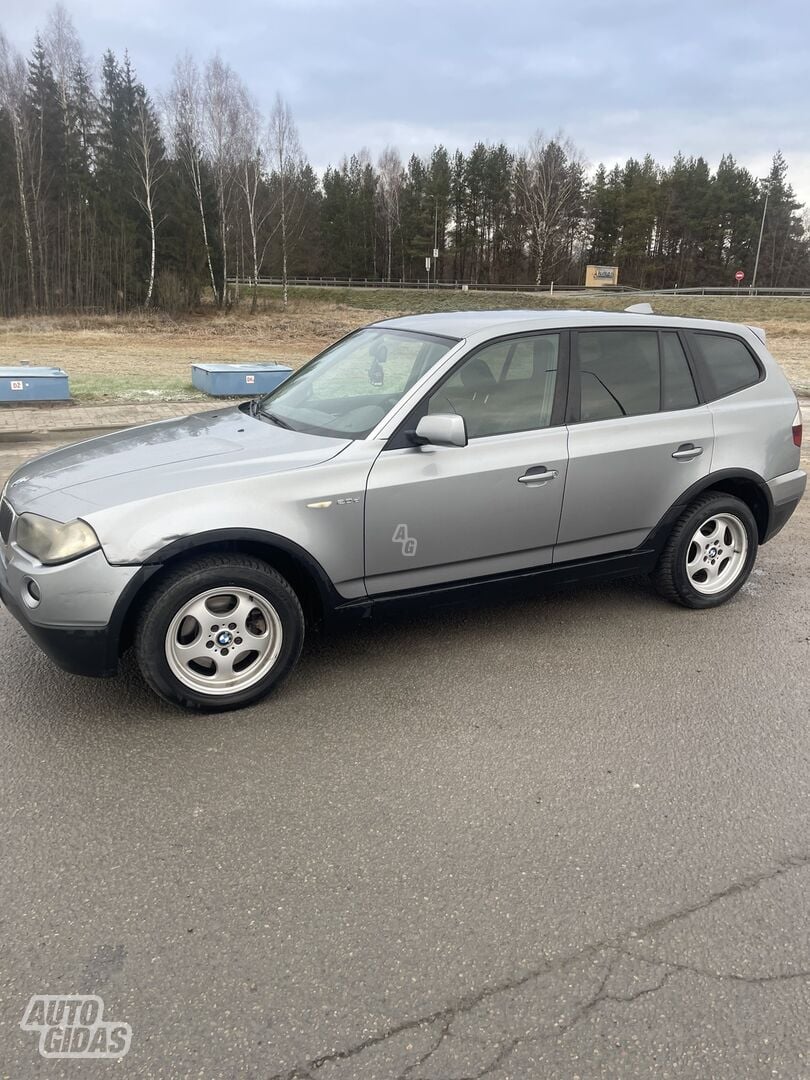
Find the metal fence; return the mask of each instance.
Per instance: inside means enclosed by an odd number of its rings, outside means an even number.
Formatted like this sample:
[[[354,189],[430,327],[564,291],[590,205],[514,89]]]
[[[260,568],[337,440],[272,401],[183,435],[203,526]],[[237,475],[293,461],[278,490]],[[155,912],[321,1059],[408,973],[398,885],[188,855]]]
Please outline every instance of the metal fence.
[[[438,281],[423,279],[408,280],[404,279],[389,280],[327,277],[297,277],[288,279],[288,286],[333,287],[371,289],[408,289],[458,291],[485,291],[547,293],[578,291],[586,291],[588,287],[580,285],[568,285],[525,283],[490,283],[486,282]],[[277,277],[260,277],[257,282],[261,286],[279,286],[283,284],[282,279]],[[628,285],[604,286],[601,291],[622,292],[637,292],[638,290]],[[252,281],[230,279],[230,283],[248,287],[252,286]]]
[[[643,289],[626,285],[613,285],[596,288],[577,284],[551,283],[547,284],[525,283],[514,284],[481,282],[435,281],[425,279],[388,281],[362,278],[310,277],[288,278],[289,287],[300,287],[430,290],[459,291],[491,291],[498,292],[562,294],[581,293],[614,293],[644,296],[677,296],[681,295],[759,297],[810,297],[810,288],[789,288],[737,286],[702,286],[679,288]],[[277,277],[260,277],[257,282],[261,287],[283,285],[282,279]],[[250,288],[251,281],[231,279],[229,284]]]

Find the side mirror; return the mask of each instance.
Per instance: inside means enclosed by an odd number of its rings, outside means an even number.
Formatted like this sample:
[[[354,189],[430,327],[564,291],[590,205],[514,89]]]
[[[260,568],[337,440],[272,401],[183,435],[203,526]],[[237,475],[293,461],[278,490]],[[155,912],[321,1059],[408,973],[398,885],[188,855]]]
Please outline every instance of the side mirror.
[[[465,422],[462,416],[454,414],[436,414],[423,416],[418,423],[415,432],[416,440],[422,443],[438,446],[446,446],[465,447],[468,441]]]

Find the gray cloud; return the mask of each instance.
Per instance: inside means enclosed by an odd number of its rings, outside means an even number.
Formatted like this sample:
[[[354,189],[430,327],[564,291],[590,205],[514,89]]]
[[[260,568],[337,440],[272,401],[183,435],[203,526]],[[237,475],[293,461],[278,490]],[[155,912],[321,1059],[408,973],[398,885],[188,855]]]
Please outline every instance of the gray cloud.
[[[725,151],[761,174],[778,147],[787,155],[795,188],[810,202],[810,142],[808,138],[810,47],[810,7],[800,0],[681,0],[677,3],[654,0],[571,0],[563,6],[544,0],[413,0],[392,5],[373,0],[244,0],[226,7],[218,0],[144,0],[119,6],[97,0],[78,0],[68,5],[88,50],[97,58],[103,49],[128,50],[141,77],[154,90],[165,82],[175,54],[187,48],[202,58],[217,48],[242,75],[260,100],[268,106],[278,88],[290,99],[311,161],[319,168],[366,144],[374,155],[391,142],[405,153],[429,151],[436,141],[467,147],[479,139],[524,144],[534,129],[565,129],[593,163],[649,153],[667,162],[677,150],[706,156],[714,164]],[[38,0],[13,6],[6,0],[0,23],[18,47],[27,49],[37,26],[43,26],[49,4]]]

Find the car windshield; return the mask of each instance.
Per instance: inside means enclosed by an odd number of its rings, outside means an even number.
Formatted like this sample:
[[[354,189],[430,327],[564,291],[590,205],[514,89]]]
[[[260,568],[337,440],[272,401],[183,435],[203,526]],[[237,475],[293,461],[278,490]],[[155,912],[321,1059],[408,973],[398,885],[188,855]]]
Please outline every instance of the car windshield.
[[[271,422],[302,432],[355,439],[365,437],[396,404],[410,387],[429,370],[456,344],[456,340],[401,330],[367,328],[359,331],[340,341],[311,361],[258,403],[258,413]]]

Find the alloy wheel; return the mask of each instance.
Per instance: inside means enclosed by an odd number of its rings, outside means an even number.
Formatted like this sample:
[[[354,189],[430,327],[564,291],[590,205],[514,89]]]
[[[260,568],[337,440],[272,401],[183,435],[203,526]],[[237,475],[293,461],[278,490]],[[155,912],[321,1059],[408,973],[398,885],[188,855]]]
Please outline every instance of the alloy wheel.
[[[166,634],[165,653],[171,671],[184,685],[198,692],[213,695],[233,694],[244,690],[261,680],[273,666],[281,650],[283,635],[281,620],[274,606],[257,593],[238,587],[208,589],[182,605],[171,621]]]
[[[719,513],[705,520],[694,533],[687,549],[686,562],[687,575],[693,588],[704,595],[712,595],[722,592],[733,584],[744,567],[748,551],[748,539],[744,523],[732,513]]]

